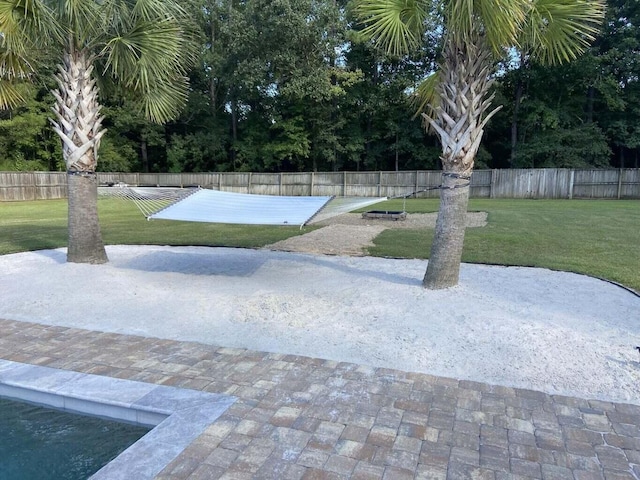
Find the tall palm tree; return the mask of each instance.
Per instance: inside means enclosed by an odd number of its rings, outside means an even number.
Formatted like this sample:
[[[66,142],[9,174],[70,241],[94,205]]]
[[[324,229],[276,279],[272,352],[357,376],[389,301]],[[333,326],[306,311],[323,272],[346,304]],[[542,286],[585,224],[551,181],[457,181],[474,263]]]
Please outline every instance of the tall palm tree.
[[[97,180],[96,171],[100,141],[106,130],[102,126],[101,107],[97,82],[104,80],[122,87],[151,121],[162,123],[176,115],[186,99],[188,84],[185,74],[187,66],[193,57],[192,43],[184,25],[188,25],[186,12],[176,0],[0,0],[0,108],[8,108],[21,101],[13,82],[37,78],[39,57],[45,56],[57,58],[59,63],[55,78],[58,88],[53,92],[55,99],[53,129],[60,136],[68,177],[68,219],[69,235],[67,261],[84,263],[103,263],[108,261],[101,235],[97,209]]]
[[[428,77],[417,91],[419,107],[427,127],[433,130],[441,142],[443,173],[440,205],[433,243],[423,285],[431,289],[446,288],[458,284],[465,230],[465,220],[469,196],[469,185],[475,157],[487,122],[502,106],[492,108],[493,96],[490,91],[498,68],[498,61],[522,49],[533,59],[544,64],[554,64],[572,60],[586,48],[593,39],[604,16],[604,0],[428,0],[356,0],[356,11],[366,28],[362,31],[393,55],[403,55],[422,42],[427,28],[442,32],[441,58],[438,70]]]

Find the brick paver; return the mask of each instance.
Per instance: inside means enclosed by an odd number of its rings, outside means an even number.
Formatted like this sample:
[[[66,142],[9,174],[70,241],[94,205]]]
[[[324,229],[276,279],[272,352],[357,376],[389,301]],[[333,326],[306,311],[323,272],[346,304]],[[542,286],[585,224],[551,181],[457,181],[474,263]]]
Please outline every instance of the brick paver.
[[[546,479],[640,479],[640,406],[550,395],[540,392],[299,356],[214,347],[201,344],[0,320],[0,355],[2,359],[121,378],[227,394],[239,399],[156,478],[167,480],[226,479],[394,479]]]

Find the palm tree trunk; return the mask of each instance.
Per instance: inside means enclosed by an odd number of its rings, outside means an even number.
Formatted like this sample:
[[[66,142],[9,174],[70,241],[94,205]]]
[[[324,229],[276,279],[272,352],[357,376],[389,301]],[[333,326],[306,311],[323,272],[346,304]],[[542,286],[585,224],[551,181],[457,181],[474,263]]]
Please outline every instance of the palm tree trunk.
[[[491,53],[480,35],[475,42],[457,44],[451,40],[446,44],[438,92],[442,102],[430,115],[422,114],[439,138],[442,146],[443,179],[437,223],[427,270],[422,284],[428,289],[440,289],[457,285],[465,232],[466,211],[469,197],[469,181],[486,122],[496,113],[499,108],[487,113],[493,98],[489,93],[493,81],[489,74],[491,70]]]
[[[457,285],[459,280],[459,269],[462,257],[465,232],[466,216],[470,190],[466,184],[468,180],[444,176],[440,196],[440,207],[435,232],[428,264],[428,268],[423,281],[425,287],[431,289],[441,289]]]
[[[99,114],[98,90],[92,77],[91,58],[83,51],[77,51],[70,47],[56,76],[58,90],[52,92],[57,101],[54,110],[56,121],[51,120],[54,130],[61,137],[63,154],[68,174],[68,218],[69,232],[67,261],[79,263],[104,263],[108,261],[101,235],[97,207],[97,179],[96,170],[100,140],[105,131],[101,126],[102,118]]]
[[[68,174],[68,240],[67,261],[75,263],[86,263],[97,264],[106,263],[108,260],[102,240],[97,211],[97,175]]]

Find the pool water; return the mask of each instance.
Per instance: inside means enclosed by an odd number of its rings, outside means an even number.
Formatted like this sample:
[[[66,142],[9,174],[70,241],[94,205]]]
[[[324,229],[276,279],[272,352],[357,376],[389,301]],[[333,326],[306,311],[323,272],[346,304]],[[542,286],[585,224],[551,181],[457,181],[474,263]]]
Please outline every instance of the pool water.
[[[0,480],[84,480],[93,474],[148,432],[149,428],[100,418],[76,414],[16,401],[0,398]]]

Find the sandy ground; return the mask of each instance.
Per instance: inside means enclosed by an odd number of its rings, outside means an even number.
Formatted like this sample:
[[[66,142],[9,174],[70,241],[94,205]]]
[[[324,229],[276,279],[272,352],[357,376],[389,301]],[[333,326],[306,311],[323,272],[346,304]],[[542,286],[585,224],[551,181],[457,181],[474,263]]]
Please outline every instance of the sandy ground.
[[[279,251],[197,247],[115,246],[107,248],[111,263],[98,266],[66,263],[64,249],[0,256],[0,317],[49,324],[310,356],[534,389],[552,393],[640,404],[640,353],[633,348],[640,344],[640,297],[609,283],[581,275],[529,268],[462,265],[460,286],[440,291],[428,291],[420,287],[427,261],[293,253]]]

